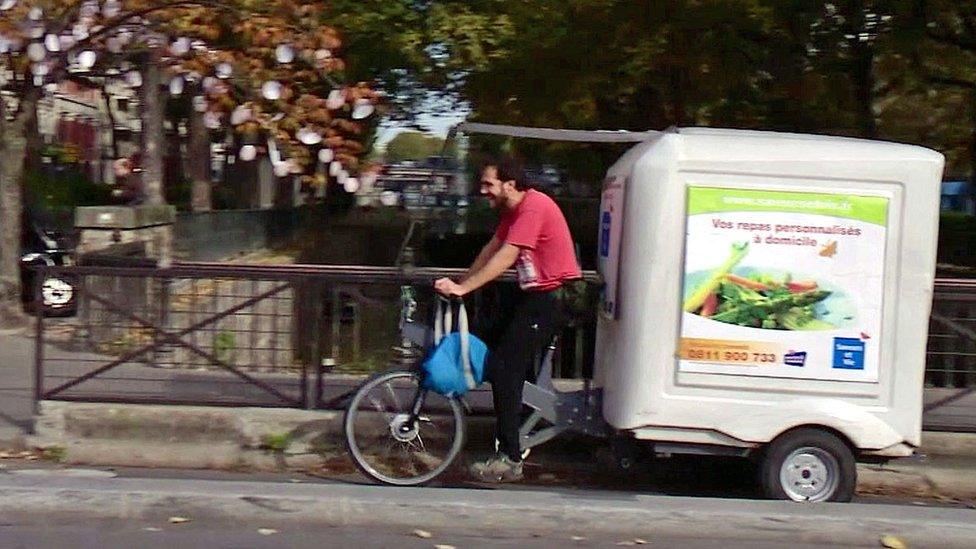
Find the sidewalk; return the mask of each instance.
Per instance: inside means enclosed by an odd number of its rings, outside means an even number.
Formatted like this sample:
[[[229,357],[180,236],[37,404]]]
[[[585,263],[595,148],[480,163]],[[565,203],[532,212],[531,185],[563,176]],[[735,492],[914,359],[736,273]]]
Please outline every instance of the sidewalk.
[[[25,336],[26,330],[22,332],[0,332],[0,441],[15,442],[30,430],[33,420],[33,368],[34,346],[33,340]]]

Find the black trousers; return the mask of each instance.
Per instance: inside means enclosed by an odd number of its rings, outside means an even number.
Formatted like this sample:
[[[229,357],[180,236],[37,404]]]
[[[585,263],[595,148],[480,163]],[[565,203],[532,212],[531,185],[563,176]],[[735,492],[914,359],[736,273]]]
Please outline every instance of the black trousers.
[[[483,338],[490,347],[486,365],[486,378],[491,382],[496,422],[496,438],[499,443],[499,450],[515,461],[521,461],[519,430],[521,419],[523,385],[527,378],[534,379],[534,366],[563,322],[560,301],[554,292],[530,292],[517,291],[501,296],[495,313]]]

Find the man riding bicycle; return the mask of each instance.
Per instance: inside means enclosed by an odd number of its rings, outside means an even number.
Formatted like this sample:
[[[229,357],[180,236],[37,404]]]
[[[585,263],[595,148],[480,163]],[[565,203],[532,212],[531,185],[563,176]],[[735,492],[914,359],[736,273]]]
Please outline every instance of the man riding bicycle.
[[[522,478],[522,455],[519,438],[519,428],[522,405],[522,388],[536,355],[560,328],[561,307],[555,293],[567,282],[582,277],[568,225],[557,204],[545,194],[529,187],[517,162],[510,157],[486,164],[482,172],[480,192],[500,214],[500,223],[492,239],[482,250],[459,282],[444,278],[435,281],[435,289],[445,296],[463,296],[496,279],[514,265],[516,269],[519,289],[511,300],[505,302],[486,339],[490,347],[486,368],[487,379],[491,382],[496,420],[497,456],[472,466],[472,472],[482,480],[496,482],[514,481]]]

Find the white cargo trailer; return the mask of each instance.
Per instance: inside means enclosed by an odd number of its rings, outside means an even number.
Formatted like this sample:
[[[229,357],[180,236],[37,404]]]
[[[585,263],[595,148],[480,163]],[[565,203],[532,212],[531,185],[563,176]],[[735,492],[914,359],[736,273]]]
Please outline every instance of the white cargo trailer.
[[[680,129],[653,135],[629,151],[608,170],[602,199],[599,267],[605,281],[597,337],[593,383],[602,390],[602,417],[612,429],[672,451],[730,451],[761,456],[763,485],[769,495],[800,500],[849,499],[856,483],[854,460],[910,456],[920,442],[925,349],[934,278],[943,155],[921,147],[846,138],[716,129]]]

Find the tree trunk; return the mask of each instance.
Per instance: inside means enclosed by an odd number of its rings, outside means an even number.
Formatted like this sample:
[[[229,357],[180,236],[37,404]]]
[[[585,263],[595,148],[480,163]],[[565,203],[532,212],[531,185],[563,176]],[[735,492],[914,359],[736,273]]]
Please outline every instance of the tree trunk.
[[[855,46],[854,53],[852,76],[854,83],[855,103],[857,122],[860,137],[872,139],[877,137],[877,125],[873,108],[874,98],[874,86],[873,63],[874,55],[872,46],[866,44]]]
[[[20,265],[23,203],[22,182],[28,147],[28,133],[32,127],[36,127],[37,106],[40,96],[40,90],[32,87],[20,98],[20,112],[14,121],[8,124],[5,117],[6,108],[0,99],[0,328],[20,327],[28,323],[21,302],[21,288]]]
[[[112,98],[108,91],[107,86],[103,84],[101,90],[105,105],[107,117],[110,125],[110,130],[109,135],[113,161],[120,158],[116,126],[117,122],[115,116],[112,104]]]
[[[161,89],[161,74],[158,51],[152,50],[147,56],[143,68],[143,84],[139,94],[142,112],[142,132],[143,148],[141,164],[142,190],[146,205],[162,205],[166,203],[163,191],[165,140],[164,131],[164,100]]]
[[[686,99],[688,92],[685,75],[686,68],[681,64],[686,57],[685,39],[683,33],[675,31],[674,25],[668,24],[666,34],[668,46],[666,52],[668,61],[666,62],[668,86],[668,97],[671,110],[668,126],[681,126],[685,124],[687,113],[687,103]],[[670,22],[682,7],[673,1],[667,3],[666,18]]]
[[[877,125],[874,112],[874,89],[875,85],[874,68],[875,49],[872,42],[859,40],[859,35],[866,26],[865,14],[866,8],[863,1],[858,0],[851,3],[847,19],[847,32],[855,37],[848,42],[851,47],[851,75],[854,95],[856,123],[859,137],[872,139],[877,137]]]
[[[40,132],[39,123],[36,113],[37,105],[37,99],[28,107],[32,114],[25,118],[23,130],[26,141],[26,146],[24,167],[25,171],[37,171],[42,169],[42,158],[45,144]]]
[[[188,146],[189,162],[188,171],[189,178],[192,183],[191,210],[195,212],[212,211],[212,193],[210,173],[210,167],[211,157],[209,132],[201,115],[195,111],[191,111],[188,123],[189,141]]]

